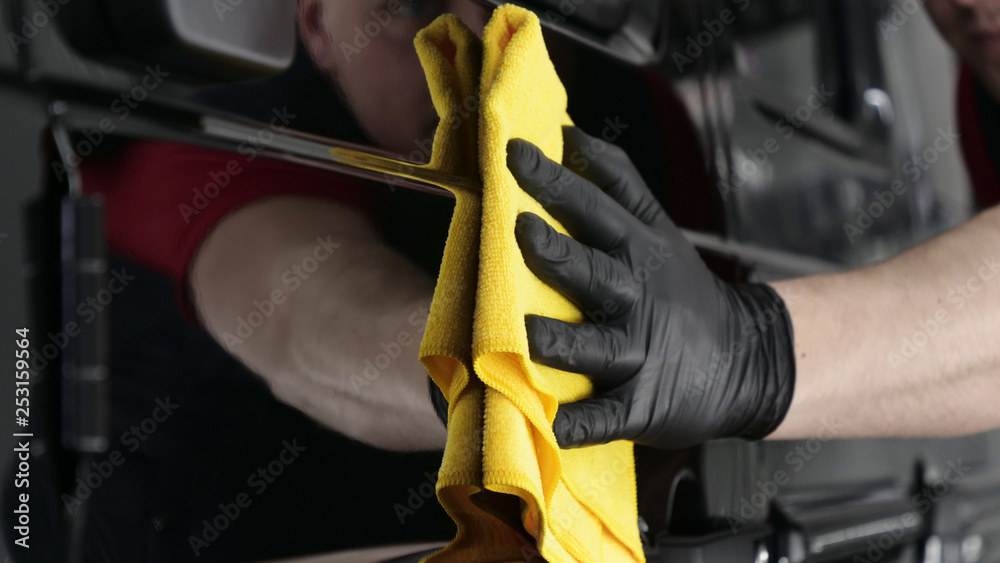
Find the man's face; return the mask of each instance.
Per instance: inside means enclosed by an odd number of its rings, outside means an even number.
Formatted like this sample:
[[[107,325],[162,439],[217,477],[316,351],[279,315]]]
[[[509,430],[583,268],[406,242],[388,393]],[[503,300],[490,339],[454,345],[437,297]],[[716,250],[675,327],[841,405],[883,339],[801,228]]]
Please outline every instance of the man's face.
[[[302,39],[318,69],[337,85],[366,134],[379,145],[403,155],[411,154],[432,137],[437,118],[413,43],[416,33],[444,12],[457,14],[475,33],[481,33],[489,14],[487,9],[469,0],[299,0],[299,26]]]
[[[926,0],[926,7],[935,24],[945,39],[957,52],[962,59],[985,81],[1000,84],[1000,0]]]

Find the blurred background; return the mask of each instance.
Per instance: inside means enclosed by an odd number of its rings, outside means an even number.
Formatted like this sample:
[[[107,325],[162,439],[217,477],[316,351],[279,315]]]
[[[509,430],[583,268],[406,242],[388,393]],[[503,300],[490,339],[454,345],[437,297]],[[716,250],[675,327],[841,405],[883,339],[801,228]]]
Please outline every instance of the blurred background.
[[[0,314],[3,360],[14,364],[15,328],[31,327],[31,424],[18,428],[11,405],[1,431],[5,549],[12,547],[10,503],[15,432],[31,432],[32,557],[12,561],[138,561],[131,554],[148,554],[148,561],[267,560],[389,545],[448,541],[453,525],[432,498],[407,514],[396,509],[432,480],[441,454],[384,452],[335,433],[273,397],[266,385],[186,316],[169,276],[106,243],[127,224],[146,231],[144,241],[210,210],[209,178],[161,166],[156,174],[177,174],[189,202],[137,227],[105,207],[89,182],[132,191],[142,200],[158,201],[153,180],[115,181],[113,173],[143,165],[136,144],[163,141],[228,153],[242,167],[259,157],[358,192],[389,244],[432,276],[437,270],[453,202],[441,186],[369,172],[331,156],[330,148],[352,148],[410,163],[426,163],[436,121],[411,42],[415,32],[448,10],[470,21],[487,17],[495,2],[402,0],[400,16],[380,21],[387,2],[331,0],[333,15],[304,30],[296,2],[56,0],[1,0],[0,26],[7,43],[0,51]],[[946,133],[956,128],[958,65],[915,0],[523,0],[545,25],[547,47],[569,94],[571,117],[591,135],[614,133],[677,223],[687,230],[715,271],[728,279],[770,280],[864,265],[885,259],[971,216],[976,208],[958,146]],[[1000,561],[1000,489],[996,434],[949,440],[834,440],[821,428],[815,440],[800,443],[723,441],[680,452],[638,451],[640,513],[650,561],[890,561],[955,562]],[[215,540],[203,524],[246,488],[245,476],[275,460],[294,436],[311,449],[293,468],[296,476],[271,482]],[[113,280],[117,271],[136,276],[106,307],[77,308]],[[15,379],[0,381],[0,404],[13,405]],[[898,194],[877,213],[864,214],[886,189]],[[201,553],[191,544],[194,536],[208,545]],[[107,466],[116,450],[125,461]],[[63,335],[71,321],[80,335]]]

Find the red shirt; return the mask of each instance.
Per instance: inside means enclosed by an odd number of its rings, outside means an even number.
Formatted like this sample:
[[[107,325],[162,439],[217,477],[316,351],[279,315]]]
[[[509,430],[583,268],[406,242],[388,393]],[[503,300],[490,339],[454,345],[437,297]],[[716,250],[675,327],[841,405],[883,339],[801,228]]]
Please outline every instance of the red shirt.
[[[200,244],[218,221],[228,213],[251,202],[274,195],[293,194],[332,198],[373,214],[381,192],[359,180],[280,161],[175,143],[155,141],[134,141],[110,153],[88,157],[81,167],[84,191],[105,195],[107,239],[112,251],[132,259],[146,267],[170,276],[175,282],[185,312],[193,319],[193,312],[184,290],[189,267]],[[975,76],[963,66],[958,90],[958,112],[962,146],[979,205],[984,208],[1000,203],[1000,174],[991,159],[977,104]],[[701,206],[712,206],[706,199]]]
[[[1000,203],[1000,171],[998,171],[998,164],[993,162],[987,144],[984,128],[992,125],[984,124],[978,104],[976,92],[976,78],[968,67],[962,66],[957,97],[959,126],[963,151],[967,167],[973,186],[977,202],[981,208],[987,208]]]
[[[292,194],[331,198],[373,215],[380,191],[362,181],[307,167],[261,157],[169,142],[153,141],[133,141],[118,149],[86,158],[80,168],[84,192],[103,194],[105,201],[107,241],[111,250],[152,270],[168,275],[175,282],[184,312],[194,320],[193,309],[185,292],[188,269],[200,244],[219,220],[233,210],[265,197]]]

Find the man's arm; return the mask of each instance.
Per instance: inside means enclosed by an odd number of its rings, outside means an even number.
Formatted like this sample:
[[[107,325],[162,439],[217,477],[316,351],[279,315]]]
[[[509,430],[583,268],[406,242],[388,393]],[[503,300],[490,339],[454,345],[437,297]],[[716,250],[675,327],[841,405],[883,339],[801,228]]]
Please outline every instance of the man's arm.
[[[428,395],[427,374],[417,357],[433,289],[433,280],[384,244],[374,227],[359,213],[338,203],[314,198],[286,196],[264,199],[230,213],[215,227],[195,256],[188,282],[195,306],[207,330],[229,351],[266,380],[277,397],[345,435],[378,447],[397,450],[435,449],[444,447],[446,432],[435,413]]]
[[[961,226],[884,263],[857,271],[772,283],[787,305],[794,326],[797,375],[795,395],[785,419],[770,439],[804,438],[815,435],[823,418],[837,423],[838,437],[911,436],[943,436],[965,434],[1000,427],[1000,257],[1000,208],[993,208]]]
[[[596,396],[559,407],[553,429],[562,447],[574,447],[625,439],[663,448],[676,448],[724,437],[793,439],[814,436],[823,428],[836,429],[836,437],[956,435],[1000,427],[1000,227],[1000,208],[987,211],[968,223],[883,264],[855,271],[768,284],[727,284],[713,275],[660,207],[622,151],[614,149],[585,167],[560,166],[523,141],[508,146],[508,163],[514,176],[574,237],[564,237],[528,213],[519,216],[515,234],[530,270],[579,304],[595,322],[573,324],[535,316],[525,318],[533,360],[591,377]],[[577,129],[563,131],[567,144],[588,142]]]

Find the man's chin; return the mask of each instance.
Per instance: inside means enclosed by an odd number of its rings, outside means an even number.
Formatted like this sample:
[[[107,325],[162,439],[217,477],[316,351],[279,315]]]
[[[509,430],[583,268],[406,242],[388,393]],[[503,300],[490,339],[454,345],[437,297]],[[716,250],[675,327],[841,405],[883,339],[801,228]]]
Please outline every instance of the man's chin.
[[[403,131],[398,129],[393,131],[386,131],[382,134],[370,134],[369,137],[377,144],[386,150],[397,154],[406,160],[421,163],[429,162],[431,157],[435,132],[437,127],[438,120],[435,116],[432,120],[425,120],[422,126],[414,128],[407,128]]]

